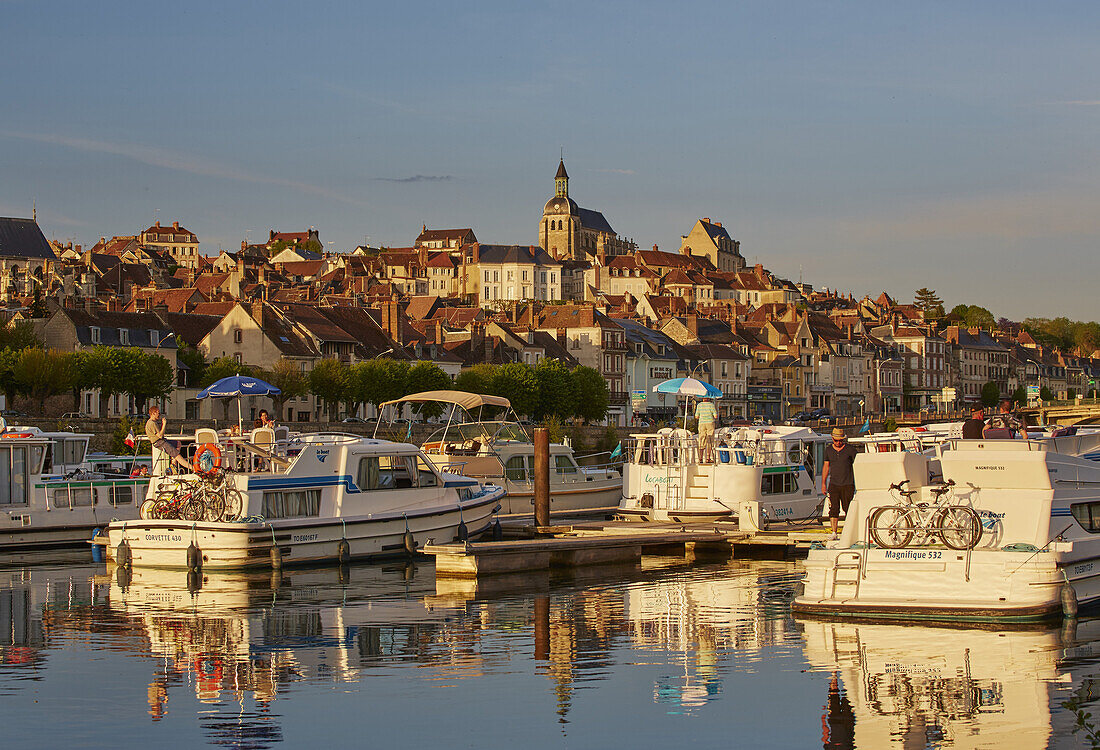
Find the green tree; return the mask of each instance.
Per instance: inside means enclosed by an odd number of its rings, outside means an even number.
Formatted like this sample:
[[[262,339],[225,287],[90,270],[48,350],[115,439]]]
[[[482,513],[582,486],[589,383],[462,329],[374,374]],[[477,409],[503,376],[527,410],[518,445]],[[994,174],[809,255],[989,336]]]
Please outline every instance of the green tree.
[[[439,367],[432,362],[421,361],[411,367],[408,372],[406,380],[405,395],[428,391],[450,389],[453,385],[451,378]],[[421,406],[419,410],[422,415],[428,417],[438,416],[442,411],[442,406],[437,403],[426,403]]]
[[[1012,402],[1019,406],[1025,405],[1027,400],[1026,389],[1024,386],[1019,386],[1013,393],[1011,397]]]
[[[578,397],[577,402],[576,415],[588,421],[598,421],[606,415],[609,404],[609,389],[606,381],[598,371],[590,367],[578,366],[573,372]]]
[[[99,395],[97,412],[101,418],[106,416],[106,408],[112,396],[124,392],[125,358],[115,353],[121,350],[105,346],[97,346],[91,349],[81,351],[74,361],[74,387],[99,391]]]
[[[187,344],[181,337],[177,336],[177,358],[179,362],[186,366],[186,385],[190,387],[197,387],[204,382],[207,363],[202,353]]]
[[[74,378],[71,354],[34,347],[22,350],[14,366],[13,373],[17,389],[36,402],[38,416],[44,416],[45,402],[49,397],[65,393],[71,389]]]
[[[333,358],[326,358],[317,362],[309,376],[310,392],[324,400],[329,414],[330,421],[336,421],[338,414],[339,405],[345,398],[349,385],[348,367],[338,360]]]
[[[989,407],[996,406],[1000,400],[1000,390],[995,382],[990,381],[983,385],[981,392],[981,401],[984,406]]]
[[[486,364],[479,364],[462,371],[456,376],[454,385],[456,389],[472,393],[485,394],[489,393],[490,384],[494,375],[496,367]]]
[[[202,380],[199,381],[204,388],[224,378],[236,375],[254,375],[253,369],[249,366],[238,362],[232,357],[224,356],[215,359],[205,367]]]
[[[1047,386],[1042,386],[1040,390],[1040,399],[1044,401],[1049,401],[1054,400],[1054,395]]]
[[[577,385],[573,374],[565,364],[556,359],[544,359],[533,369],[538,383],[539,399],[538,408],[532,416],[541,422],[551,415],[556,416],[560,421],[573,417],[577,410],[578,402]]]
[[[14,408],[14,400],[17,390],[17,384],[14,372],[18,361],[20,352],[10,348],[2,348],[0,352],[0,386],[5,397],[6,409]]]
[[[171,393],[176,382],[176,373],[169,360],[158,354],[148,354],[135,349],[134,356],[136,366],[127,380],[126,392],[133,396],[138,409],[143,412],[149,399],[157,400]]]
[[[301,371],[301,365],[297,362],[283,358],[279,358],[270,370],[260,370],[258,374],[259,378],[280,389],[280,394],[270,395],[273,405],[274,417],[281,420],[286,400],[307,395],[309,391],[309,381],[307,375]]]
[[[490,394],[505,397],[510,401],[512,408],[517,414],[528,415],[535,413],[539,405],[538,382],[531,367],[522,363],[507,363],[495,369],[489,388]]]
[[[10,349],[18,351],[28,347],[41,346],[41,342],[35,334],[33,325],[28,322],[18,322],[4,326],[0,326],[0,349]]]
[[[950,317],[956,319],[959,325],[967,327],[977,327],[985,329],[991,329],[995,327],[995,317],[990,311],[983,307],[976,305],[970,305],[960,304],[951,309]]]
[[[935,291],[923,287],[915,291],[915,298],[914,302],[915,306],[923,312],[926,319],[932,319],[939,318],[944,316],[944,311],[943,300],[937,295]]]

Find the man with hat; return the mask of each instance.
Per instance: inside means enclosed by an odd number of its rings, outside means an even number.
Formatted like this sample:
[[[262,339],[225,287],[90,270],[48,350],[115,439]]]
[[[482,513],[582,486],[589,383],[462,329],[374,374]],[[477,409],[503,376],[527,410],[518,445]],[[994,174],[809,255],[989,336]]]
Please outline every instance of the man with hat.
[[[964,421],[962,425],[962,435],[963,439],[975,439],[979,440],[983,438],[983,432],[985,427],[984,414],[982,407],[978,406],[972,409],[970,419]]]
[[[853,463],[858,452],[855,447],[847,443],[845,431],[836,427],[831,432],[832,442],[825,452],[821,491],[828,495],[829,503],[828,513],[831,529],[831,539],[838,539],[839,516],[842,511],[846,514],[855,493]]]

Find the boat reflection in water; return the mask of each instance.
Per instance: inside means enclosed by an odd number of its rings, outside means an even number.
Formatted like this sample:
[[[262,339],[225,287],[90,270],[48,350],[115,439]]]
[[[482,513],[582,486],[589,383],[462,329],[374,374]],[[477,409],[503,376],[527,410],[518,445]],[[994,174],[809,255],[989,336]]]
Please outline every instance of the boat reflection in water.
[[[281,574],[228,572],[191,576],[181,570],[103,568],[83,565],[0,568],[0,694],[5,702],[5,738],[14,746],[58,746],[79,726],[84,746],[223,745],[250,747],[363,744],[365,727],[376,728],[372,738],[411,745],[446,744],[467,727],[492,727],[490,745],[541,747],[607,745],[672,746],[689,731],[699,744],[718,745],[735,725],[740,746],[804,747],[825,739],[825,747],[1041,747],[1079,744],[1064,699],[1090,700],[1099,663],[1100,619],[1063,627],[1008,631],[794,619],[789,604],[802,571],[791,562],[742,560],[688,567],[683,557],[651,558],[624,570],[575,571],[572,577],[437,583],[430,564],[284,570]]]
[[[801,623],[805,630],[805,656],[814,669],[831,672],[830,693],[822,713],[826,747],[858,747],[1045,748],[1059,742],[1076,747],[1072,713],[1051,706],[1065,700],[1055,693],[1059,685],[1076,682],[1070,669],[1077,660],[1090,660],[1095,669],[1096,639],[1100,638],[1100,621],[1067,622],[1064,628],[1002,630],[809,620]]]

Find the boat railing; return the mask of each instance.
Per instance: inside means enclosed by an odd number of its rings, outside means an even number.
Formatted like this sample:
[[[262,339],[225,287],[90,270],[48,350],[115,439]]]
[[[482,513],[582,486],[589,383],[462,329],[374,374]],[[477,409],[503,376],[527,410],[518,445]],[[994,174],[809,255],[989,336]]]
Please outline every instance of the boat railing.
[[[725,465],[729,464],[767,466],[803,465],[809,457],[809,445],[801,440],[785,440],[777,438],[749,441],[743,441],[724,436],[714,440],[709,450],[702,449],[697,435],[657,435],[627,437],[623,442],[623,455],[626,462],[652,466]]]

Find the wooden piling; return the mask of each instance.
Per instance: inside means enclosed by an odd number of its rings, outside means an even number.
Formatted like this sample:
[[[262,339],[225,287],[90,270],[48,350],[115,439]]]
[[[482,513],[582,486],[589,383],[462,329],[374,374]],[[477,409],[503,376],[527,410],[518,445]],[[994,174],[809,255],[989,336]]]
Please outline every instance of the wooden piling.
[[[548,527],[550,523],[550,502],[549,479],[550,466],[549,433],[547,428],[534,428],[534,503],[535,523],[536,527]]]

